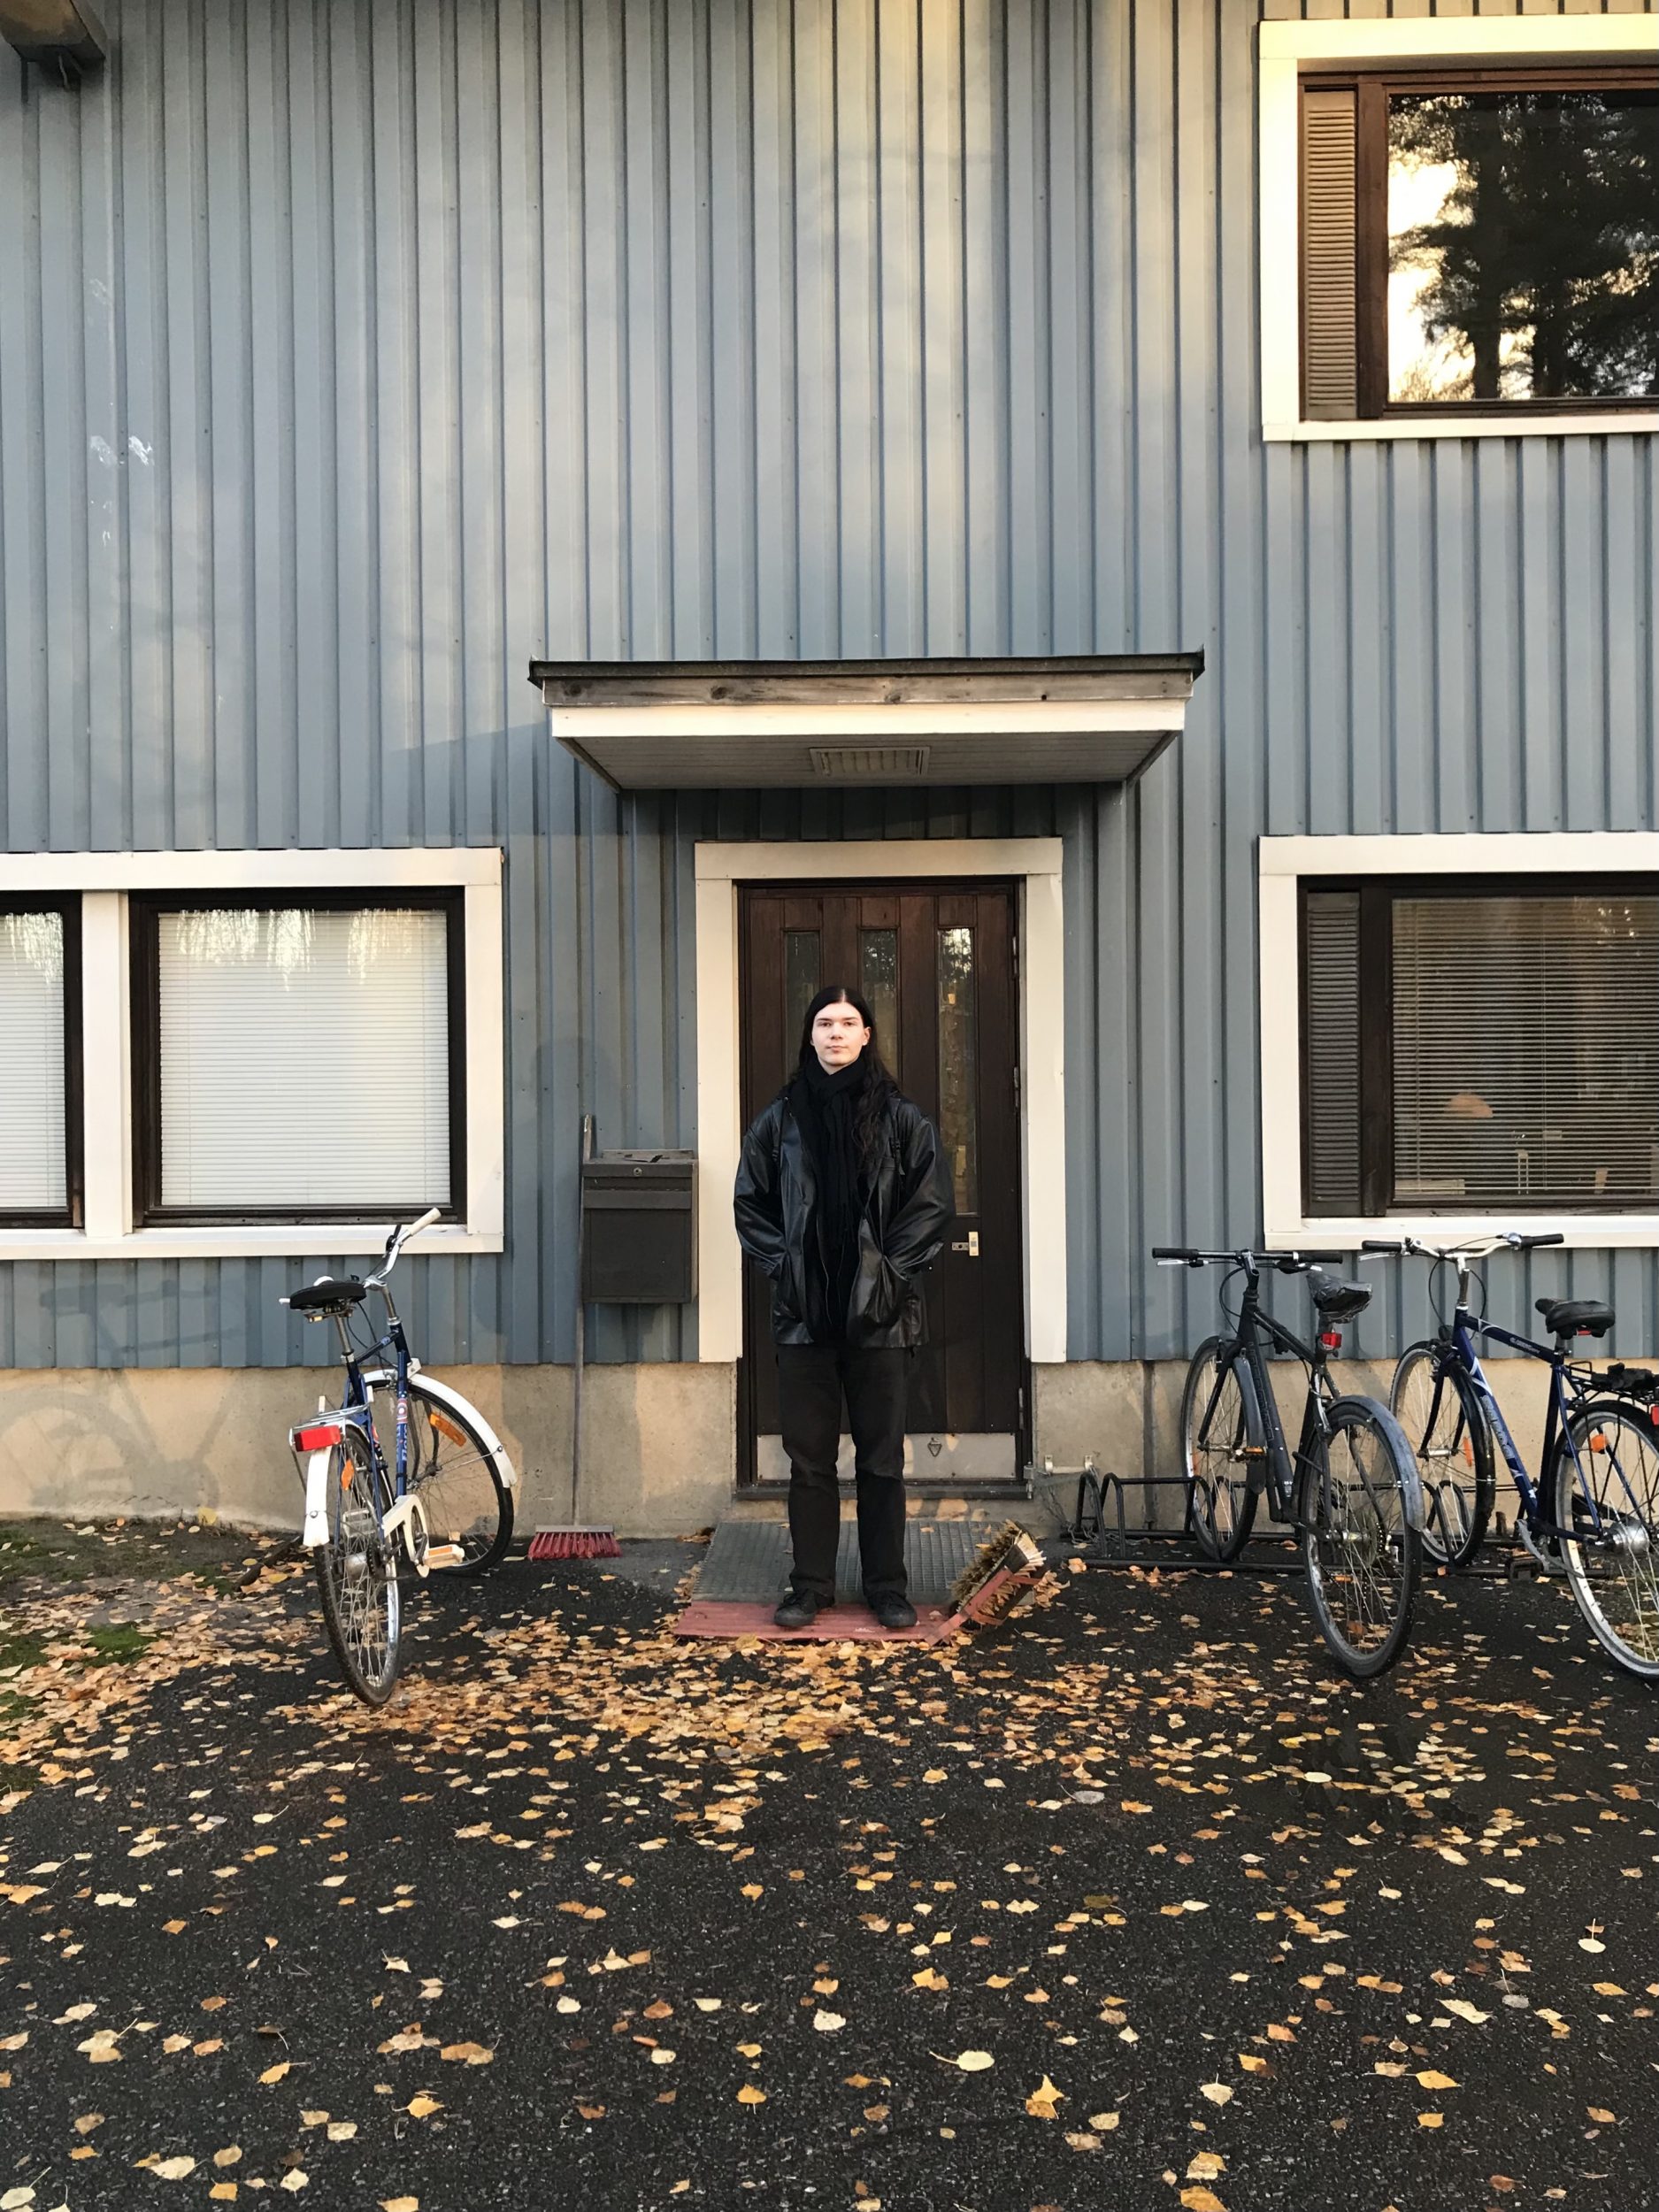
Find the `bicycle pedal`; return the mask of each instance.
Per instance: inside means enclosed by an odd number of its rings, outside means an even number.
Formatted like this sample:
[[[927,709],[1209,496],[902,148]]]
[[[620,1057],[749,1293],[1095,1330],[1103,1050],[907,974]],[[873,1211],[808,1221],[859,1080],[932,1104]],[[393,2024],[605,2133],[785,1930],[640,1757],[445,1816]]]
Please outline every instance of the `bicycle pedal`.
[[[465,1548],[458,1543],[431,1544],[425,1554],[425,1563],[429,1568],[445,1568],[461,1565],[465,1560]]]

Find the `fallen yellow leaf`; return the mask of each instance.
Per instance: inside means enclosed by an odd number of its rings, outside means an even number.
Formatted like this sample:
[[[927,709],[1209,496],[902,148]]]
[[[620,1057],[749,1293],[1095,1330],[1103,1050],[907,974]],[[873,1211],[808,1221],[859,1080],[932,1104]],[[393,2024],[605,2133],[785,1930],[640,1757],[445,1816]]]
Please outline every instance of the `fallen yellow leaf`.
[[[423,2118],[442,2108],[441,2101],[421,2092],[411,2100],[405,2108],[411,2117]]]
[[[264,2070],[257,2078],[261,2085],[271,2085],[281,2081],[290,2070],[292,2062],[283,2061],[276,2063]]]
[[[1259,2054],[1239,2054],[1238,2062],[1242,2069],[1252,2073],[1259,2073],[1268,2071],[1269,2061]]]
[[[1445,2115],[1437,2111],[1419,2113],[1417,2116],[1419,2127],[1430,2129],[1440,2129],[1443,2124]]]
[[[1064,2096],[1045,2073],[1038,2087],[1025,2101],[1025,2108],[1031,2116],[1049,2120],[1057,2117],[1057,2104],[1064,2100]]]
[[[744,2084],[736,2093],[736,2101],[746,2105],[758,2105],[767,2101],[766,2093],[752,2084]]]
[[[472,2041],[465,2041],[442,2047],[439,2054],[442,2060],[465,2063],[470,2066],[480,2066],[492,2062],[495,2054],[492,2049]]]
[[[1091,2129],[1100,2132],[1106,2132],[1117,2129],[1120,2124],[1121,2115],[1116,2109],[1090,2116],[1088,2124]]]
[[[1179,2201],[1186,2212],[1226,2212],[1222,2201],[1207,2185],[1200,2184],[1187,2187],[1180,2192]]]
[[[1601,2124],[1617,2124],[1617,2116],[1609,2110],[1599,2108],[1587,2107],[1586,2111],[1592,2121]]]
[[[1419,2085],[1425,2090],[1444,2090],[1460,2086],[1455,2080],[1442,2071],[1436,2070],[1425,2070],[1417,2072],[1416,2078]]]
[[[419,2212],[419,2199],[411,2195],[404,2195],[392,2199],[380,2200],[380,2212]]]

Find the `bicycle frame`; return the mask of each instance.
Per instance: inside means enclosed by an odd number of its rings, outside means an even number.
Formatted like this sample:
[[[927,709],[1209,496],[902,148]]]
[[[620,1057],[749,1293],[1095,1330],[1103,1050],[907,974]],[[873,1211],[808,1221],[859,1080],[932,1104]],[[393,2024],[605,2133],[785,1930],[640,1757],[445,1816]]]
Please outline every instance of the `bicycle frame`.
[[[1459,1297],[1451,1321],[1441,1325],[1440,1337],[1474,1390],[1490,1432],[1499,1447],[1520,1498],[1529,1529],[1533,1535],[1556,1539],[1576,1535],[1546,1517],[1540,1492],[1530,1476],[1481,1362],[1474,1340],[1476,1334],[1549,1365],[1551,1371],[1540,1472],[1551,1466],[1558,1440],[1563,1439],[1573,1460],[1575,1477],[1598,1538],[1603,1528],[1570,1426],[1570,1416],[1593,1395],[1593,1380],[1580,1379],[1564,1354],[1474,1314],[1466,1303],[1466,1286],[1460,1283]],[[1438,1417],[1444,1373],[1437,1373],[1431,1420]]]
[[[1309,1343],[1261,1307],[1259,1276],[1246,1269],[1246,1286],[1236,1320],[1232,1354],[1217,1365],[1217,1379],[1198,1432],[1205,1439],[1225,1376],[1241,1365],[1260,1424],[1264,1459],[1250,1468],[1249,1485],[1265,1497],[1271,1520],[1297,1527],[1325,1525],[1306,1523],[1300,1509],[1300,1477],[1311,1471],[1317,1476],[1322,1463],[1314,1448],[1330,1432],[1325,1408],[1333,1393],[1326,1367],[1326,1347]],[[1300,1438],[1293,1455],[1271,1383],[1263,1338],[1301,1363],[1309,1379]],[[1327,1485],[1317,1486],[1321,1517],[1328,1510]]]

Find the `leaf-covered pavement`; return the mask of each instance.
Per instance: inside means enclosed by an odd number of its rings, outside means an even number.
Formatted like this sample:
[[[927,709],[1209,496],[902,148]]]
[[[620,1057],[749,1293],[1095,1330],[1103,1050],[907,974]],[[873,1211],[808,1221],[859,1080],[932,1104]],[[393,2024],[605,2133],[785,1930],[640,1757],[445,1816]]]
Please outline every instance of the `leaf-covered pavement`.
[[[680,1646],[662,1632],[687,1548],[414,1594],[408,1678],[391,1709],[373,1715],[334,1689],[309,1578],[275,1567],[236,1591],[246,1539],[84,1530],[59,1558],[0,1550],[0,2212],[264,2201],[466,2212],[493,2205],[860,2207],[864,2212],[1024,2212],[1040,2206],[1371,2211],[1555,2205],[1640,2212],[1651,2203],[1659,2087],[1655,1701],[1591,1648],[1558,1586],[1431,1586],[1406,1662],[1381,1686],[1351,1686],[1328,1666],[1294,1585],[1236,1577],[1071,1577],[1045,1611],[947,1647]]]

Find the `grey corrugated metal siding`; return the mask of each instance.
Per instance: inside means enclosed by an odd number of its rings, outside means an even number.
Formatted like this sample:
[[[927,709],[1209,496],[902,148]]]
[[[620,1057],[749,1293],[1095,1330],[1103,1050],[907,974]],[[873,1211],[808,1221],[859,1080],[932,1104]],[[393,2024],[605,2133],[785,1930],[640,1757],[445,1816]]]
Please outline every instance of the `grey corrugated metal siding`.
[[[8,849],[502,843],[509,856],[510,1251],[411,1265],[412,1321],[434,1359],[568,1357],[575,1133],[588,1104],[610,1144],[695,1141],[691,851],[695,837],[1062,833],[1067,838],[1071,1350],[1080,1359],[1183,1350],[1201,1312],[1139,1256],[1155,1238],[1252,1235],[1258,1226],[1253,841],[1261,831],[1650,826],[1655,823],[1655,485],[1652,441],[1628,437],[1263,449],[1256,434],[1254,21],[1249,0],[292,0],[253,7],[121,0],[110,70],[70,93],[0,59],[0,828]],[[531,657],[1156,650],[1201,646],[1210,657],[1185,738],[1135,791],[616,798],[552,751],[523,670]],[[305,1346],[273,1302],[303,1260],[0,1267],[0,1365],[284,1363]],[[1651,1255],[1540,1261],[1525,1286],[1612,1293],[1627,1346],[1659,1339]],[[599,1356],[674,1357],[695,1348],[694,1323],[607,1318]],[[1417,1289],[1360,1330],[1365,1350],[1421,1320]]]

